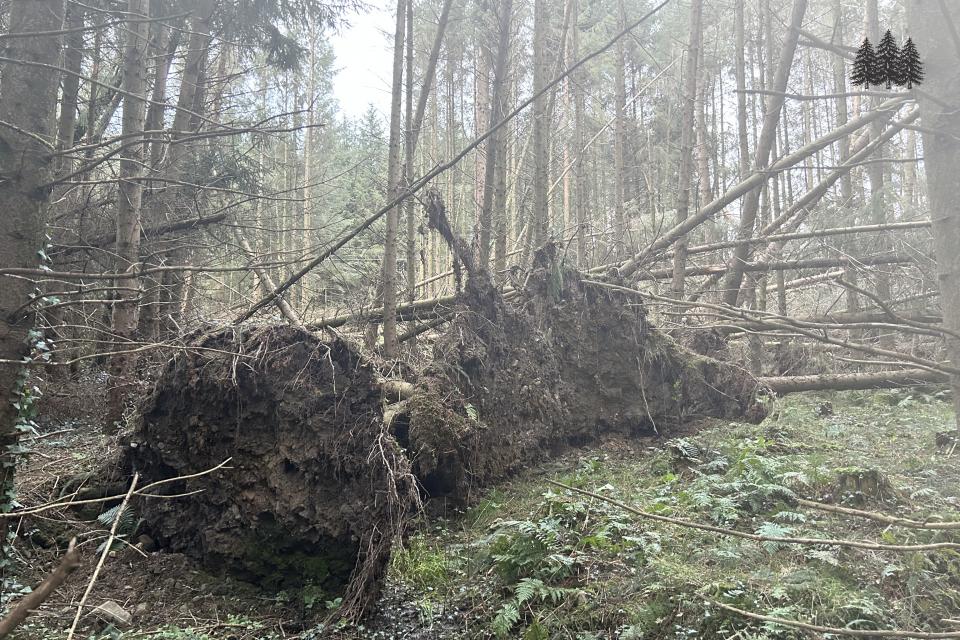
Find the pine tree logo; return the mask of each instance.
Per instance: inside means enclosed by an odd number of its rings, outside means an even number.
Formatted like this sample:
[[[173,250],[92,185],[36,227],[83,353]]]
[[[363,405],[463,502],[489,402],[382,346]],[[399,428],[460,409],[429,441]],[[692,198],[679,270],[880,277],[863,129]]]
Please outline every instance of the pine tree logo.
[[[892,84],[898,80],[899,76],[899,64],[900,52],[896,42],[890,30],[887,30],[881,40],[877,47],[876,52],[877,77],[874,82],[877,84],[884,82],[887,89],[891,89]]]
[[[851,81],[854,85],[863,86],[868,89],[871,84],[876,84],[875,80],[877,76],[876,69],[876,55],[872,46],[868,38],[864,38],[863,42],[857,53],[855,58],[851,77]]]
[[[900,52],[898,63],[898,85],[905,85],[907,89],[912,89],[914,85],[920,85],[924,79],[923,66],[918,52],[911,38],[908,38]]]
[[[893,85],[905,86],[909,89],[922,83],[924,77],[922,61],[912,39],[908,38],[903,47],[899,48],[890,30],[887,30],[875,51],[869,39],[865,38],[855,57],[851,78],[852,84],[865,87],[884,85],[889,90]]]

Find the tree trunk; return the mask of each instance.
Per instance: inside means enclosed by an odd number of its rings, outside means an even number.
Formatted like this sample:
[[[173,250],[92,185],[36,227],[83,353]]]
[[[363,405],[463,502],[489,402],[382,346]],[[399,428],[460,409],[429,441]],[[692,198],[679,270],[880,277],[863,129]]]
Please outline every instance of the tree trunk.
[[[676,225],[682,224],[687,218],[689,209],[693,163],[693,149],[697,87],[701,32],[702,0],[692,0],[690,9],[689,38],[687,50],[681,119],[681,137],[678,193],[676,203]],[[689,235],[685,236],[677,242],[674,257],[674,268],[671,289],[672,296],[679,300],[684,298],[685,273]]]
[[[311,43],[310,58],[308,70],[306,102],[307,101],[306,113],[307,127],[304,132],[303,153],[303,186],[302,193],[303,201],[300,216],[301,229],[299,233],[298,256],[306,256],[311,249],[313,220],[313,176],[316,132],[314,127],[317,123],[316,102],[318,97],[317,92],[316,48],[319,44],[317,37],[317,28],[312,23],[309,28]],[[299,284],[297,290],[297,300],[300,311],[304,313],[308,302],[307,278],[304,278]]]
[[[484,187],[482,197],[482,206],[480,219],[479,262],[484,269],[489,266],[491,226],[493,222],[497,185],[497,170],[504,162],[504,136],[502,130],[494,133],[487,141]],[[501,0],[498,4],[498,36],[496,54],[494,63],[492,91],[488,128],[491,129],[506,116],[507,89],[506,76],[509,58],[513,0]],[[505,229],[502,218],[502,213],[497,211],[497,230]],[[503,255],[505,261],[505,242]]]
[[[406,29],[405,52],[406,65],[404,115],[404,130],[405,134],[404,145],[403,182],[404,188],[409,188],[413,181],[417,131],[418,126],[414,122],[413,92],[414,80],[414,9],[412,0],[406,6]],[[407,301],[412,302],[416,296],[417,269],[416,260],[416,202],[414,198],[410,198],[404,203],[406,228],[405,241],[405,288]],[[410,330],[415,329],[415,325],[411,324]]]
[[[574,135],[576,155],[572,169],[574,178],[574,204],[576,223],[576,252],[578,269],[588,268],[588,247],[587,234],[588,230],[587,207],[587,179],[584,163],[587,141],[585,126],[585,98],[582,84],[584,75],[578,71],[571,79],[571,86],[574,115]],[[572,11],[573,15],[571,41],[571,59],[578,60],[580,53],[580,31],[577,20],[579,9],[579,2],[575,2]]]
[[[626,56],[624,39],[617,41],[614,76],[615,106],[615,118],[613,147],[614,155],[614,195],[613,254],[616,259],[621,259],[626,251],[626,231],[625,210],[626,188],[625,147],[627,134],[626,125],[626,95],[625,78]],[[626,12],[623,0],[617,0],[617,31],[623,30],[626,25]]]
[[[145,118],[146,69],[149,38],[149,23],[141,18],[149,18],[149,0],[130,0],[128,15],[134,19],[127,22],[124,54],[122,133],[129,142],[121,152],[116,223],[116,239],[115,256],[117,272],[127,273],[140,269],[140,220],[143,185],[140,179],[145,158],[142,136]],[[111,357],[109,367],[111,379],[108,391],[106,429],[111,432],[123,417],[128,385],[135,372],[136,358],[135,353],[117,353]],[[114,304],[111,321],[115,351],[130,351],[137,337],[139,302],[139,293],[126,292]],[[139,290],[140,278],[116,280],[117,285]]]
[[[401,132],[404,50],[404,41],[406,0],[398,0],[394,46],[393,73],[387,184],[388,184],[388,200],[393,200],[401,193],[401,154],[403,139]],[[397,250],[400,207],[396,206],[386,213],[386,225],[382,271],[382,306],[384,310],[383,336],[384,346],[384,355],[388,358],[396,358],[399,350],[395,313],[397,302]]]
[[[533,211],[528,235],[530,239],[525,257],[529,257],[533,249],[539,246],[546,241],[549,227],[548,199],[549,177],[549,132],[548,105],[550,96],[545,93],[537,98],[533,103],[532,126],[534,165],[532,191],[533,189]],[[548,0],[534,0],[534,48],[533,87],[534,93],[539,93],[546,86],[548,70],[547,34],[549,27]]]
[[[960,245],[960,182],[957,177],[960,166],[960,113],[953,109],[944,109],[942,105],[960,104],[960,77],[956,72],[956,53],[944,44],[951,41],[950,27],[960,23],[960,7],[951,4],[948,12],[944,3],[916,2],[910,4],[909,20],[913,37],[919,49],[925,53],[925,69],[927,80],[922,91],[916,91],[924,129],[922,135],[934,245],[945,328],[960,333],[960,253],[957,249]],[[960,340],[946,336],[950,363],[960,369]],[[960,376],[954,376],[951,381],[958,430],[960,430]]]
[[[57,137],[57,151],[62,152],[74,145],[79,99],[79,77],[83,61],[83,32],[79,30],[84,24],[84,12],[80,6],[73,5],[68,8],[64,27],[69,30],[73,29],[79,31],[66,35],[63,65],[67,72],[63,77]],[[73,171],[73,154],[58,157],[57,175],[62,176]]]
[[[181,138],[198,125],[193,114],[202,112],[203,79],[208,53],[212,23],[216,4],[214,0],[197,0],[191,5],[190,31],[175,113],[172,124],[171,141]],[[163,291],[164,308],[174,320],[169,323],[173,329],[182,324],[176,319],[182,315],[183,304],[192,294],[185,290],[188,274],[170,273]],[[185,208],[185,202],[193,202],[185,198],[186,188],[169,184],[163,196],[156,198],[146,215],[151,219],[182,218],[180,211]],[[161,176],[181,181],[184,177],[183,159],[190,150],[190,144],[166,145]],[[179,264],[189,264],[190,249],[176,251],[170,256]]]
[[[887,220],[886,207],[884,165],[882,161],[884,155],[883,148],[879,147],[873,158],[874,162],[867,165],[867,171],[870,187],[870,195],[869,210],[872,224],[881,224]],[[865,21],[865,30],[873,43],[878,43],[880,39],[880,30],[877,0],[866,0]],[[875,275],[875,292],[884,301],[892,299],[889,276],[885,272],[881,271]],[[884,348],[893,348],[893,335],[887,332],[881,334],[880,341]],[[890,245],[885,236],[881,235],[878,239],[877,251],[889,250]],[[870,128],[871,136],[875,138],[881,136],[883,126],[879,123],[873,123]],[[870,97],[870,104],[874,109],[882,99],[878,97]]]
[[[744,52],[745,50],[744,0],[735,0],[735,68],[737,99],[738,146],[739,152],[739,177],[741,181],[746,179],[750,166],[748,129],[747,128],[747,102]]]
[[[762,128],[758,139],[754,164],[754,169],[767,168],[782,108],[785,100],[782,94],[786,88],[799,36],[799,32],[806,9],[807,0],[795,0],[788,29],[780,55],[780,59],[771,88],[776,93],[768,97]],[[747,247],[741,246],[736,249],[722,287],[724,303],[731,305],[736,305],[744,273],[742,267],[746,257]],[[758,210],[761,188],[752,189],[745,197],[738,234],[738,238],[749,238],[753,233]]]
[[[835,391],[897,388],[932,383],[944,383],[948,377],[941,373],[924,369],[905,369],[903,370],[868,373],[769,377],[757,379],[760,384],[779,394],[813,391],[831,390]]]
[[[0,267],[36,268],[38,262],[37,251],[43,247],[44,212],[49,192],[43,185],[52,177],[52,158],[49,152],[55,148],[55,110],[59,73],[48,68],[7,63],[0,77],[0,120],[12,126],[0,127],[0,220]],[[0,364],[0,510],[8,511],[12,508],[14,472],[20,457],[16,452],[19,439],[18,411],[13,407],[21,367],[9,364]],[[29,298],[34,286],[27,280],[0,276],[0,359],[18,361],[29,354],[28,334],[33,326],[34,315],[30,312],[16,313]],[[8,33],[55,32],[63,28],[64,0],[15,0],[9,4]],[[5,43],[5,55],[13,59],[57,66],[60,61],[60,37],[53,35],[11,39]],[[6,533],[9,520],[5,519],[0,522],[0,559],[6,561]]]

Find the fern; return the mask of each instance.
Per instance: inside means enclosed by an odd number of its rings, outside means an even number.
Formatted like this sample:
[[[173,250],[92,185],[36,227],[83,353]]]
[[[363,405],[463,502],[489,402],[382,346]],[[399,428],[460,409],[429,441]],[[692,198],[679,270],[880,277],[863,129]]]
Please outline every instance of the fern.
[[[795,529],[772,522],[764,522],[761,526],[756,529],[755,533],[762,536],[771,537],[786,537],[792,534]],[[773,553],[785,545],[781,543],[770,541],[765,541],[762,543],[767,552]]]
[[[805,514],[788,511],[780,511],[773,516],[773,519],[783,522],[798,523],[804,523],[808,520]]]
[[[521,616],[521,609],[526,608],[532,610],[532,606],[538,604],[559,605],[570,597],[579,597],[585,593],[582,589],[550,585],[537,578],[526,578],[519,581],[514,588],[513,597],[502,606],[491,624],[491,629],[497,637],[507,637],[511,635],[511,631],[520,620]],[[532,630],[533,637],[541,637],[542,632],[546,633],[539,622],[534,622],[524,635],[526,638]]]
[[[105,527],[112,527],[115,519],[119,517],[119,522],[116,529],[118,535],[132,535],[138,527],[140,521],[136,513],[133,509],[128,507],[121,512],[121,505],[117,505],[99,514],[97,518],[98,522]]]
[[[504,638],[509,637],[513,628],[520,621],[520,612],[519,608],[515,602],[511,600],[504,604],[498,612],[491,624],[491,629],[498,638]]]
[[[116,537],[121,538],[133,536],[143,522],[132,508],[128,507],[121,512],[121,505],[117,505],[99,514],[97,518],[98,523],[107,528],[112,528],[115,520],[119,518],[116,528]],[[96,553],[102,552],[108,542],[105,541],[97,547]]]
[[[840,563],[839,558],[831,551],[824,549],[811,549],[806,552],[805,555],[808,559],[817,560],[833,567],[839,567]]]

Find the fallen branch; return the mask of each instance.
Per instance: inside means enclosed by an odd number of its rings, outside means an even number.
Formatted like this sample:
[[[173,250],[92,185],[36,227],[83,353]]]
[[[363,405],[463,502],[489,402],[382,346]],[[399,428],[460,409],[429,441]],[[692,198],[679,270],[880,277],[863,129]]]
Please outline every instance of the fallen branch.
[[[922,323],[907,318],[897,313],[880,297],[874,293],[845,280],[841,277],[837,277],[834,281],[841,286],[867,297],[877,305],[892,321],[917,328],[924,328]],[[938,327],[938,333],[949,335],[960,340],[960,334],[951,330],[945,326]]]
[[[396,309],[398,321],[415,320],[428,318],[435,313],[437,308],[446,305],[451,305],[455,300],[455,296],[444,296],[433,298],[416,300],[416,301],[398,304]],[[356,313],[336,314],[308,324],[304,327],[311,332],[326,328],[336,328],[355,321],[368,321],[377,322],[383,319],[383,308],[374,308]]]
[[[743,245],[759,245],[774,242],[784,242],[794,240],[831,237],[843,235],[889,231],[896,231],[929,228],[932,221],[924,220],[917,221],[818,229],[808,231],[789,233],[774,234],[739,240],[732,240],[688,247],[687,254],[693,254],[706,253],[718,250],[737,247]],[[672,252],[667,252],[663,258],[672,257]]]
[[[786,626],[820,633],[872,638],[884,637],[889,638],[960,638],[960,632],[926,632],[903,630],[862,630],[815,625],[787,619],[753,613],[729,605],[709,600],[711,604],[749,618],[765,622],[769,622]]]
[[[261,285],[268,294],[276,288],[275,284],[273,279],[268,271],[257,263],[257,258],[253,249],[246,238],[241,228],[235,227],[233,230],[236,239],[246,257],[249,260],[251,267],[259,279]],[[292,326],[299,327],[303,327],[302,323],[289,303],[283,296],[278,296],[273,300],[281,313]]]
[[[867,511],[803,499],[797,499],[797,503],[806,507],[828,512],[864,518],[888,525],[910,528],[934,530],[955,530],[960,529],[960,522],[922,522],[901,517],[888,515],[876,512]]]
[[[130,487],[117,511],[102,553],[91,577],[87,587],[78,605],[74,619],[67,636],[67,640],[72,640],[74,635],[87,600],[94,586],[107,557],[110,553],[119,523],[139,480],[139,474],[134,474]]]
[[[676,241],[729,205],[749,192],[765,183],[774,174],[787,170],[818,151],[876,120],[890,118],[903,102],[904,98],[896,98],[883,103],[874,110],[850,121],[818,139],[783,157],[762,172],[755,172],[711,202],[705,205],[695,214],[663,233],[653,242],[620,266],[619,273],[624,277],[632,275],[647,263],[649,257],[672,245]]]
[[[646,512],[606,496],[547,479],[548,483],[572,492],[603,501],[640,517],[678,526],[716,533],[723,535],[751,540],[757,542],[771,542],[783,544],[836,546],[841,547],[902,552],[929,551],[952,549],[960,549],[960,544],[947,542],[907,545],[898,545],[854,540],[776,536],[768,536],[740,531]]]
[[[123,495],[116,495],[75,501],[70,499],[76,494],[72,494],[67,500],[59,500],[36,507],[4,513],[0,513],[0,519],[7,518],[16,518],[40,513],[57,508],[100,503],[115,501],[123,497]],[[225,467],[233,458],[228,458],[214,467],[197,473],[159,480],[134,491],[132,495],[149,498],[175,498],[193,494],[198,492],[191,492],[186,494],[168,495],[151,494],[146,492],[157,487],[179,481],[197,478],[214,472]]]
[[[55,570],[51,573],[30,593],[24,596],[0,623],[0,638],[5,638],[19,626],[27,617],[53,594],[80,565],[80,558],[79,551],[76,546],[76,538],[72,538],[70,542],[66,553]]]
[[[424,323],[418,325],[409,329],[398,337],[398,342],[404,342],[454,319],[454,314],[447,314],[445,315],[441,315],[436,318]]]
[[[789,270],[831,268],[848,265],[857,266],[871,266],[908,263],[916,261],[913,257],[894,254],[885,254],[875,256],[855,257],[819,258],[779,261],[755,262],[745,263],[743,270],[748,272],[785,271]],[[699,267],[690,267],[685,270],[685,276],[698,276],[723,274],[727,272],[728,264],[716,264]],[[638,276],[640,280],[661,279],[671,277],[673,273],[672,269],[661,269],[643,273]]]
[[[826,331],[829,326],[802,322],[797,319],[764,311],[752,310],[728,305],[699,302],[680,301],[658,295],[600,281],[583,279],[582,283],[616,290],[664,303],[680,305],[690,308],[703,308],[718,312],[724,316],[741,320],[748,326],[762,325],[767,328],[786,331],[802,335],[819,342],[910,363],[925,369],[927,373],[938,372],[945,374],[960,375],[960,370],[955,369],[947,363],[936,362],[915,356],[909,353],[887,350],[860,343],[851,342],[834,338],[828,335]],[[747,327],[733,327],[734,329],[747,330]],[[725,329],[730,329],[731,325],[725,325]]]
[[[947,374],[928,370],[911,368],[898,371],[884,371],[873,373],[838,374],[769,377],[757,378],[760,383],[778,394],[794,393],[803,391],[884,389],[934,383],[946,383],[949,378]]]

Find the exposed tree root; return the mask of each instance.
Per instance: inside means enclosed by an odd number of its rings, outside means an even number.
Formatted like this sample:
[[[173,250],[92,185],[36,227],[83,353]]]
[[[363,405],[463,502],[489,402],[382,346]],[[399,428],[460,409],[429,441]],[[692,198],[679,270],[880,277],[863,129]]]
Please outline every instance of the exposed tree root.
[[[553,244],[538,251],[525,285],[507,302],[484,271],[477,273],[466,246],[451,235],[438,201],[431,220],[450,242],[469,276],[428,366],[406,384],[384,383],[377,367],[352,345],[292,327],[224,329],[196,336],[198,350],[181,353],[170,363],[147,402],[129,454],[130,465],[149,480],[184,474],[233,455],[231,471],[171,485],[171,492],[205,491],[182,500],[148,502],[143,512],[159,542],[274,589],[309,584],[344,598],[341,612],[355,618],[375,601],[394,539],[403,532],[405,519],[424,497],[468,502],[476,488],[487,486],[527,466],[612,432],[628,435],[663,430],[693,416],[763,419],[756,380],[737,367],[684,351],[649,323],[638,299],[615,290],[586,286],[577,272],[563,267]]]

